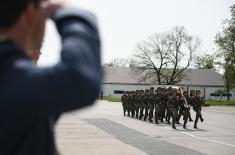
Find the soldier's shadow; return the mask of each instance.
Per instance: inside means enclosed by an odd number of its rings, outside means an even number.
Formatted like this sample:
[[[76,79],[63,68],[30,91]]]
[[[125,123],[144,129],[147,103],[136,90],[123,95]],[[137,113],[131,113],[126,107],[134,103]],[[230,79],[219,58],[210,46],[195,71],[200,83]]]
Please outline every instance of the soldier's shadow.
[[[182,130],[180,131],[191,132],[199,132],[197,131],[204,132],[208,132],[208,130],[199,128],[197,129],[187,129],[189,128]]]
[[[181,125],[176,125],[176,129],[171,129],[173,130],[183,132],[199,132],[197,131],[204,132],[208,132],[208,130],[200,128],[196,129],[195,129],[192,127],[188,127],[185,129],[183,129],[183,125],[179,124]],[[158,124],[153,124],[156,126],[167,127],[171,128],[171,124],[165,123],[167,122],[163,122]],[[152,124],[150,121],[149,124]],[[191,129],[192,128],[194,129]]]

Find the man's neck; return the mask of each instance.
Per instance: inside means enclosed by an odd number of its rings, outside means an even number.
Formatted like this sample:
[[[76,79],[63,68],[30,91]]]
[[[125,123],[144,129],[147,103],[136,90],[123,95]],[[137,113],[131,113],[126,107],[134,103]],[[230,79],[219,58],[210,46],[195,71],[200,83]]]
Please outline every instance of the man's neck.
[[[6,41],[9,40],[13,41],[17,46],[23,49],[23,51],[25,51],[27,55],[28,48],[29,49],[27,45],[28,45],[27,40],[25,34],[22,33],[24,32],[17,28],[14,29],[13,27],[12,29],[4,31],[0,31],[0,42]]]

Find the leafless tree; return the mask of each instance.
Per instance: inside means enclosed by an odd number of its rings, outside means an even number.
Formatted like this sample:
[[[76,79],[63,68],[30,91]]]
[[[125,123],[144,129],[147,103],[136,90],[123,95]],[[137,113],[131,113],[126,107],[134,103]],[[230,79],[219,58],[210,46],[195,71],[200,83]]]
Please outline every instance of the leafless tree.
[[[105,63],[104,66],[108,66],[119,67],[125,67],[129,66],[129,60],[128,59],[120,58],[116,58],[112,59],[109,63]]]
[[[200,44],[199,39],[188,35],[184,27],[175,27],[170,31],[162,33],[155,34],[149,37],[147,41],[143,41],[137,44],[136,50],[131,62],[131,68],[136,74],[140,74],[140,81],[145,81],[151,79],[152,82],[158,82],[158,84],[175,84],[182,80],[185,75],[185,70],[191,65],[193,58],[194,53],[196,53],[198,49]]]

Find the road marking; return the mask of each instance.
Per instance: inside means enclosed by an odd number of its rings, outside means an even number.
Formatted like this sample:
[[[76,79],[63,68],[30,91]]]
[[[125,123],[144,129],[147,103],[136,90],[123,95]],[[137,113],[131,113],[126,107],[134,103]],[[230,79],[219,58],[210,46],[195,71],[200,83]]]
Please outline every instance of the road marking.
[[[195,138],[207,141],[220,144],[232,147],[235,147],[235,145],[221,142],[219,141],[212,140],[205,138],[199,137],[195,135],[189,133],[178,131],[175,130],[169,127],[164,127],[165,129],[177,132],[180,132],[181,133],[189,136]]]
[[[235,114],[234,110],[232,111],[225,111],[211,110],[202,110],[204,111],[213,112],[226,114],[230,114],[234,115]]]
[[[212,140],[205,138],[199,137],[189,133],[183,132],[180,133],[193,137],[194,138],[195,138],[207,141],[216,143],[229,146],[231,147],[235,147],[235,145],[221,142],[219,141]]]

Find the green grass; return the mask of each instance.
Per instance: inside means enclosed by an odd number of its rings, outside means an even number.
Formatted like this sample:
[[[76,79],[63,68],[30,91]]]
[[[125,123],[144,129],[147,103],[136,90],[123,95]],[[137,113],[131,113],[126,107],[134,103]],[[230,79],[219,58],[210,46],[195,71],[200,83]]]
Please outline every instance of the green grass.
[[[105,98],[102,100],[106,100],[110,102],[121,102],[121,99],[119,98]]]
[[[235,106],[235,101],[222,101],[210,100],[206,100],[205,104],[208,105],[229,105],[227,106],[231,105],[229,106]],[[119,98],[106,98],[102,99],[110,102],[121,102],[121,99]]]
[[[231,105],[235,106],[235,101],[222,101],[210,100],[206,100],[205,104],[208,105],[226,105],[230,106],[228,105],[233,106]]]

